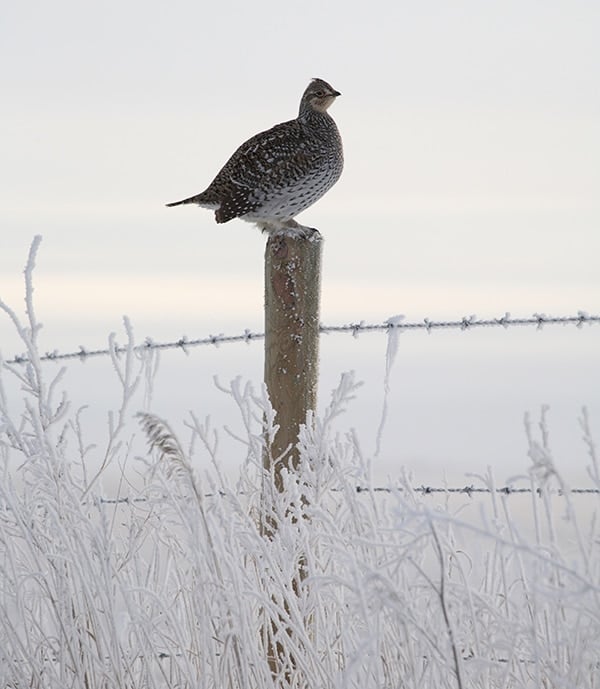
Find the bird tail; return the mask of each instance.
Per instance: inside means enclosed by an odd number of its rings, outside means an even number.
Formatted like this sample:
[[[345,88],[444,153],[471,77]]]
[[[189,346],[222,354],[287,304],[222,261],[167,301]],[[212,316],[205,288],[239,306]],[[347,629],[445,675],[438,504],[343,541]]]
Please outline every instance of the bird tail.
[[[167,203],[166,206],[169,207],[173,207],[175,206],[187,204],[198,203],[200,195],[196,195],[176,202]]]

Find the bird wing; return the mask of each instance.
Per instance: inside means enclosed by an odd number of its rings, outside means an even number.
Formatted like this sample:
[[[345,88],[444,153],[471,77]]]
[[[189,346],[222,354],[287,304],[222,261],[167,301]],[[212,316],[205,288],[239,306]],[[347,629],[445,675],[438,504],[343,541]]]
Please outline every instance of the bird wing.
[[[269,192],[276,191],[302,179],[315,160],[322,155],[321,151],[307,148],[306,135],[301,126],[295,119],[275,126],[271,129],[254,136],[239,147],[223,167],[205,193],[213,191],[221,198],[221,206],[217,214],[217,222],[223,222],[256,210]]]

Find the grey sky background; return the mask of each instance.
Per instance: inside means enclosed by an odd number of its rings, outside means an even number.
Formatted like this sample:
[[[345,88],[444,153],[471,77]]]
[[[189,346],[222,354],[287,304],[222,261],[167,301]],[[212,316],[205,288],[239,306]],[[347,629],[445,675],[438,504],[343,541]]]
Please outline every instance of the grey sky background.
[[[5,3],[0,13],[0,69],[3,93],[0,114],[0,297],[18,309],[22,303],[22,269],[33,234],[43,234],[36,275],[36,301],[46,350],[101,346],[127,313],[139,338],[166,340],[262,328],[264,236],[241,220],[217,227],[210,212],[189,207],[166,209],[163,204],[203,190],[236,147],[251,135],[296,115],[300,96],[311,76],[321,76],[343,93],[331,109],[345,141],[346,169],[336,188],[299,218],[325,234],[322,315],[323,322],[379,321],[402,312],[407,318],[518,315],[600,311],[600,261],[600,5],[596,2],[270,2],[57,2]],[[582,404],[589,404],[597,429],[600,412],[600,328],[402,337],[393,378],[386,441],[378,471],[393,474],[402,463],[418,471],[481,470],[490,462],[503,474],[526,464],[521,426],[523,412],[549,402],[555,438],[567,467],[578,433],[576,418]],[[229,412],[210,386],[213,372],[225,380],[238,374],[260,383],[261,345],[164,355],[154,396],[157,410],[169,417],[181,416],[187,408],[205,408],[226,419]],[[381,405],[385,337],[328,337],[322,347],[322,405],[342,370],[355,369],[366,384],[348,418],[366,434],[365,453],[371,453]],[[101,386],[108,362],[69,367],[67,382],[83,402],[94,388],[99,425],[111,392]],[[5,357],[21,350],[5,318],[0,320],[0,347]]]

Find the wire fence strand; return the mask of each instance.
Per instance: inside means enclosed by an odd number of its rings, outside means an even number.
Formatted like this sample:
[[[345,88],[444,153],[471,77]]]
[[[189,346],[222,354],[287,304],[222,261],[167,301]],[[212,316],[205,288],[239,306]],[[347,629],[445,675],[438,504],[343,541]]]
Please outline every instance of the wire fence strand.
[[[493,488],[485,486],[430,486],[422,485],[409,488],[413,492],[428,496],[439,494],[458,494],[473,497],[479,495],[491,495],[495,494],[504,496],[533,495],[540,497],[547,490],[550,494],[559,497],[570,496],[600,495],[600,487],[577,487],[566,490],[561,488],[552,490],[540,487],[516,487],[508,485]],[[117,498],[101,497],[97,498],[100,504],[113,505],[131,505],[150,502],[148,497],[121,497]],[[388,487],[378,486],[372,487],[357,485],[352,489],[359,494],[368,494],[372,493],[389,494],[406,492],[407,489],[401,486],[397,487]],[[223,491],[214,491],[202,494],[204,498],[224,497],[228,494]],[[340,488],[331,488],[331,493],[342,493],[345,489]],[[235,492],[236,497],[245,494],[242,492]]]
[[[428,333],[440,330],[459,330],[463,331],[484,328],[534,327],[539,330],[548,325],[574,325],[579,328],[588,325],[600,323],[600,315],[591,315],[584,311],[578,311],[576,315],[552,316],[537,312],[528,317],[513,317],[508,312],[498,318],[480,319],[473,315],[455,320],[432,320],[426,317],[421,321],[405,322],[402,317],[395,317],[381,323],[368,323],[363,321],[341,325],[330,326],[321,324],[320,329],[321,334],[348,333],[356,337],[362,333],[399,331],[404,332],[424,331]],[[134,351],[179,349],[186,353],[188,349],[202,345],[215,345],[244,342],[248,343],[265,338],[264,332],[256,332],[246,329],[243,333],[235,335],[226,335],[222,334],[193,339],[183,336],[176,340],[165,342],[157,342],[147,337],[142,344],[133,347]],[[129,350],[128,346],[115,344],[113,350],[107,348],[87,349],[81,345],[77,351],[66,352],[50,351],[40,357],[40,361],[60,361],[78,359],[83,362],[89,358],[108,355],[112,353],[119,355]],[[15,355],[12,359],[6,360],[7,364],[25,364],[29,362],[28,355]]]

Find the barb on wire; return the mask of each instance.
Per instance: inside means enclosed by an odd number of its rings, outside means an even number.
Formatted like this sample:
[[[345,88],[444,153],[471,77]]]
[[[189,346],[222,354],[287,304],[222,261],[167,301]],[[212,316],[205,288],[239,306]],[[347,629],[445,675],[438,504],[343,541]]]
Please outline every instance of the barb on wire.
[[[335,333],[349,333],[356,337],[361,333],[376,332],[387,332],[391,330],[408,331],[426,331],[457,329],[463,331],[481,328],[524,326],[534,326],[540,330],[546,325],[574,325],[579,328],[586,324],[600,324],[600,315],[591,315],[583,311],[578,311],[576,315],[558,316],[549,316],[545,314],[536,313],[529,317],[521,317],[513,318],[508,312],[499,318],[479,319],[473,315],[456,320],[432,320],[428,318],[414,322],[405,322],[398,319],[390,319],[382,323],[369,324],[364,321],[336,326],[320,325],[320,332],[324,334]],[[189,348],[201,345],[215,345],[242,342],[249,343],[255,340],[264,339],[264,333],[247,330],[237,335],[211,335],[203,338],[189,339],[185,336],[170,342],[156,342],[147,337],[143,344],[134,347],[134,351],[180,349],[187,354]],[[91,357],[107,355],[112,351],[107,348],[88,350],[81,345],[77,351],[62,353],[55,350],[40,356],[40,361],[59,361],[73,359],[85,360]],[[24,364],[29,362],[27,355],[16,355],[5,363],[12,364]],[[127,346],[114,345],[114,352],[117,356],[127,351]]]

